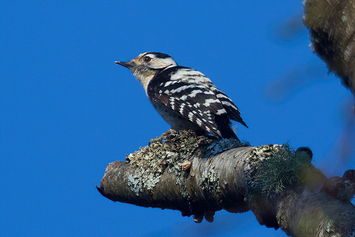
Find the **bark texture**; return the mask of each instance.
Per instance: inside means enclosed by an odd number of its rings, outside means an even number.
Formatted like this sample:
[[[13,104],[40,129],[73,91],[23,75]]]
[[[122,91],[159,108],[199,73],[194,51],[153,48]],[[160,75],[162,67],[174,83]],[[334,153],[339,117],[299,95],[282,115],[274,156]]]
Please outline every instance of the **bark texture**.
[[[312,153],[310,149],[305,147],[300,148],[295,151],[287,145],[269,145],[253,147],[233,139],[220,139],[197,136],[192,132],[187,131],[180,134],[169,134],[151,141],[150,145],[142,148],[126,157],[126,162],[118,161],[109,164],[98,189],[102,195],[111,200],[147,207],[167,208],[181,211],[183,216],[194,215],[194,222],[201,222],[204,218],[211,223],[215,212],[224,209],[233,213],[245,212],[251,210],[255,215],[259,223],[268,227],[281,228],[289,235],[296,236],[331,236],[336,233],[340,236],[349,236],[355,232],[355,209],[349,200],[354,196],[355,184],[355,170],[348,170],[343,177],[334,177],[327,179],[324,174],[314,167],[311,161]]]
[[[335,176],[327,179],[324,174],[312,165],[312,151],[305,146],[294,151],[287,145],[269,145],[254,147],[233,139],[216,139],[211,137],[197,136],[192,132],[187,131],[180,134],[166,134],[151,141],[149,146],[144,147],[126,157],[126,162],[118,161],[109,164],[98,189],[101,194],[111,200],[147,207],[178,210],[185,216],[194,215],[194,222],[201,222],[204,218],[211,223],[215,212],[224,209],[235,214],[251,210],[260,224],[277,229],[281,228],[286,234],[293,236],[355,236],[355,206],[350,202],[355,192],[355,170],[347,170],[342,177]],[[304,24],[309,28],[313,51],[319,55],[327,64],[328,68],[341,78],[343,84],[355,94],[355,71],[354,67],[355,31],[355,0],[305,0]]]
[[[305,7],[304,20],[304,24],[309,28],[313,51],[326,63],[330,71],[332,71],[341,78],[343,85],[351,90],[355,96],[355,71],[354,67],[355,59],[355,0],[307,0],[303,2]]]

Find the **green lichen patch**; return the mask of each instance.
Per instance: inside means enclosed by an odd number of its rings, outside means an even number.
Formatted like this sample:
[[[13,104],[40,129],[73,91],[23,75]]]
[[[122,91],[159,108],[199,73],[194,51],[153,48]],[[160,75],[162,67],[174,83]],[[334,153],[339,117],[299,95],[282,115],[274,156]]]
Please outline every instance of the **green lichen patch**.
[[[181,171],[181,167],[178,168],[176,165],[181,162],[192,159],[192,155],[199,155],[195,153],[200,151],[211,143],[215,140],[211,137],[200,136],[196,136],[194,132],[189,130],[190,131],[181,131],[180,134],[164,134],[160,137],[151,140],[150,146],[141,147],[140,150],[130,154],[131,155],[126,156],[126,160],[133,166],[140,167],[150,171],[149,172],[162,174],[166,168],[174,168],[175,165],[176,170]]]
[[[151,140],[149,145],[141,148],[137,151],[126,156],[126,161],[133,168],[134,172],[127,177],[128,181],[128,184],[133,192],[138,196],[142,189],[152,191],[153,189],[160,180],[161,175],[165,172],[174,173],[176,179],[176,183],[180,188],[181,193],[185,195],[184,181],[190,172],[189,168],[192,164],[194,157],[209,157],[233,148],[243,146],[249,146],[245,143],[242,143],[235,139],[220,139],[210,136],[198,136],[191,130],[181,131],[179,133],[167,132],[158,137]]]
[[[296,187],[306,185],[311,173],[317,172],[317,169],[312,165],[310,155],[306,152],[296,152],[287,144],[282,145],[272,145],[257,147],[252,151],[251,160],[254,160],[255,174],[252,179],[252,182],[255,189],[259,190],[268,195],[279,194],[287,187]]]
[[[152,190],[159,181],[162,174],[168,169],[168,172],[172,172],[182,179],[185,172],[182,164],[186,161],[192,161],[193,155],[197,155],[208,145],[213,142],[214,138],[202,136],[196,136],[193,131],[182,131],[178,134],[166,133],[158,138],[152,139],[148,146],[142,147],[137,151],[126,156],[126,160],[130,165],[134,167],[135,173],[128,176],[128,184],[133,192],[138,196],[142,189]],[[183,181],[179,179],[176,184],[180,185]]]
[[[207,198],[211,197],[211,202],[213,201],[218,202],[222,202],[223,193],[221,187],[218,173],[214,166],[213,165],[208,168],[207,168],[202,171],[201,178],[198,183],[204,193],[204,197]]]

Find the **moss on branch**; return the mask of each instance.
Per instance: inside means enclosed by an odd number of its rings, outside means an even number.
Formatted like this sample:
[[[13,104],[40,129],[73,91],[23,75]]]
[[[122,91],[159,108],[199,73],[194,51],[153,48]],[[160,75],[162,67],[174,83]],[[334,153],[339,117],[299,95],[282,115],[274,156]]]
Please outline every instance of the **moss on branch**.
[[[303,147],[294,151],[288,144],[280,145],[267,145],[256,147],[231,139],[217,139],[212,137],[196,136],[192,131],[187,131],[180,134],[165,134],[159,138],[153,139],[149,145],[127,156],[125,162],[119,161],[109,164],[98,189],[102,195],[112,200],[147,207],[156,207],[181,211],[183,216],[194,215],[194,222],[201,222],[204,217],[208,221],[213,221],[214,212],[224,209],[235,214],[251,210],[254,214],[259,223],[268,227],[281,228],[288,234],[299,233],[301,227],[313,228],[325,232],[324,220],[328,221],[335,228],[346,225],[349,232],[350,223],[355,223],[355,210],[350,201],[355,191],[355,171],[348,171],[342,178],[334,177],[328,179],[317,169],[311,164],[312,154],[311,149]],[[345,215],[344,210],[348,210],[346,216],[351,217],[344,223],[335,222],[335,218]],[[322,208],[326,208],[318,220],[311,213],[319,212]],[[326,210],[338,210],[338,212],[330,212]],[[310,218],[310,222],[304,222]]]

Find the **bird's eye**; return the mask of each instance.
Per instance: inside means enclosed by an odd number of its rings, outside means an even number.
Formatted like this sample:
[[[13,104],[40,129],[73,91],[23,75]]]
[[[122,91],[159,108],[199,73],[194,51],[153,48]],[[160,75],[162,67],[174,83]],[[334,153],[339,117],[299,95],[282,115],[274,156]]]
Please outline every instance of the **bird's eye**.
[[[145,61],[143,62],[149,62],[151,59],[152,58],[148,56],[144,56],[143,60]]]

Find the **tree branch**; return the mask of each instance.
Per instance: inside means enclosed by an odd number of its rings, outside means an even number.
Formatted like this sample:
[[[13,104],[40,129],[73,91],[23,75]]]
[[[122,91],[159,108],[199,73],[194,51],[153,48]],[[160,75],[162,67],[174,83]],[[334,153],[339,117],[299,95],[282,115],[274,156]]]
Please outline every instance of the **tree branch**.
[[[312,236],[320,236],[319,233],[336,233],[347,234],[355,230],[355,208],[350,202],[355,190],[355,170],[347,171],[344,178],[334,177],[327,180],[323,173],[314,167],[311,163],[312,154],[309,148],[301,148],[294,151],[287,145],[269,145],[257,147],[252,147],[232,139],[217,139],[212,137],[196,136],[192,131],[186,131],[179,134],[169,134],[151,141],[150,145],[142,148],[126,157],[126,162],[118,161],[109,164],[98,189],[102,195],[112,200],[147,207],[155,207],[172,209],[181,211],[183,216],[194,215],[195,222],[201,222],[204,216],[207,221],[213,221],[214,212],[223,209],[233,213],[238,213],[250,210],[254,213],[259,223],[268,227],[281,228],[289,235],[302,236],[306,233]]]
[[[354,67],[355,59],[355,4],[354,0],[306,0],[304,3],[305,9],[304,20],[304,24],[309,28],[313,51],[326,63],[330,71],[332,71],[342,79],[343,85],[351,90],[355,97],[355,71]]]
[[[287,145],[269,145],[256,147],[231,139],[217,139],[212,137],[196,136],[193,132],[185,131],[178,135],[166,133],[162,137],[152,140],[149,146],[144,147],[126,157],[126,162],[118,161],[109,164],[98,189],[101,194],[111,200],[147,207],[167,208],[181,211],[183,216],[194,215],[194,222],[201,222],[204,218],[211,223],[215,212],[224,209],[235,214],[251,210],[260,224],[268,227],[281,228],[286,234],[294,236],[355,236],[355,207],[350,202],[355,192],[355,170],[347,170],[342,177],[331,177],[327,179],[324,174],[312,165],[312,151],[305,146],[294,151]],[[310,29],[310,35],[313,50],[327,63],[329,69],[342,79],[343,84],[355,94],[354,50],[355,46],[355,0],[305,0],[304,24]]]

